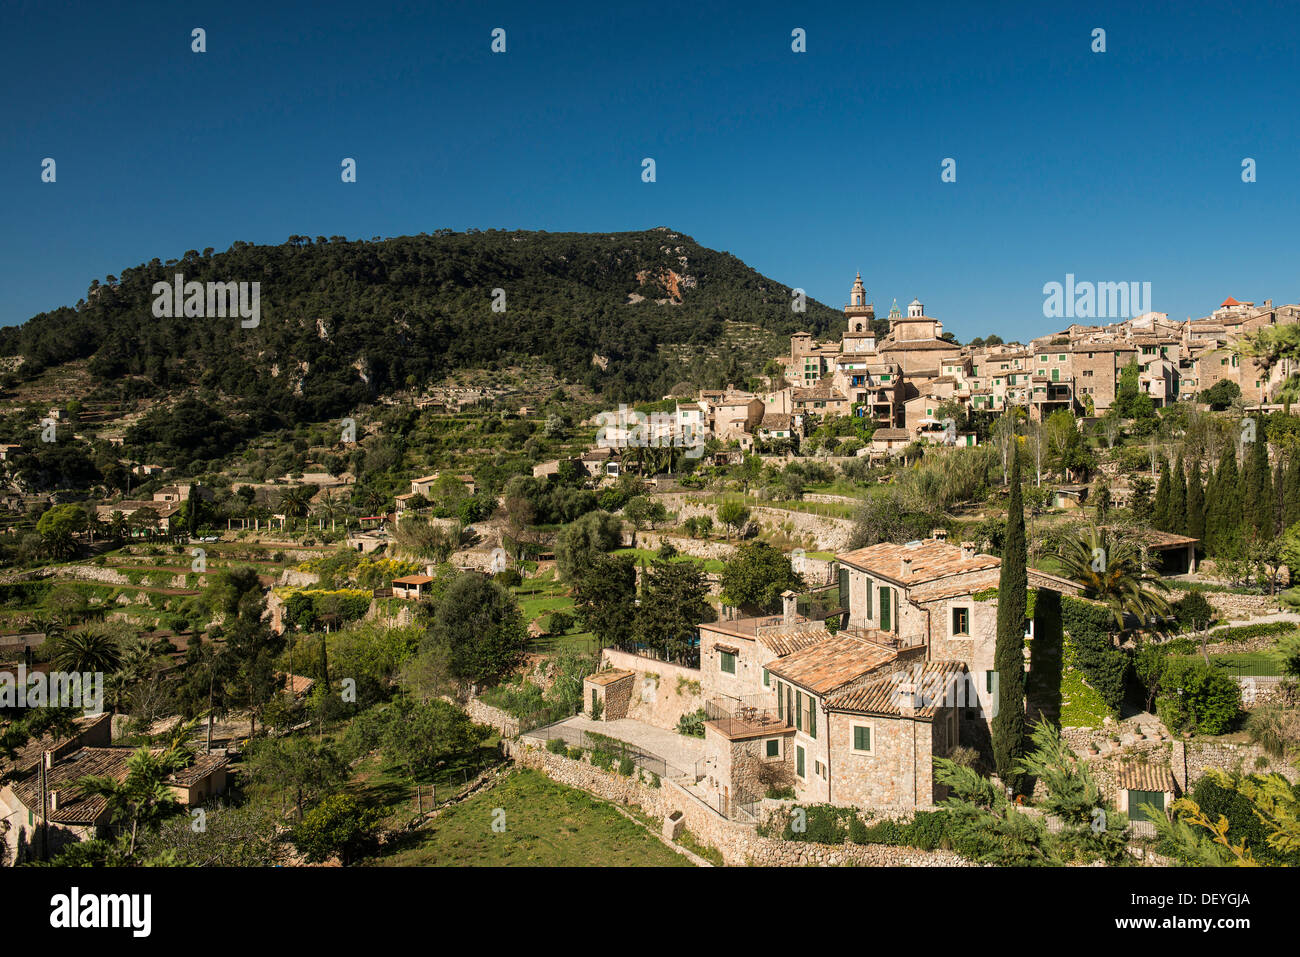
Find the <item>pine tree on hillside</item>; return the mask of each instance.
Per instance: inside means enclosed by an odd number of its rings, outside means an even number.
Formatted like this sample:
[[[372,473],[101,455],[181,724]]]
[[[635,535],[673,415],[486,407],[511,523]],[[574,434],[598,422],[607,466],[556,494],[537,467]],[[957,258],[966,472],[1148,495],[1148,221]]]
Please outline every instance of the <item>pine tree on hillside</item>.
[[[1169,499],[1169,526],[1166,530],[1175,534],[1185,535],[1187,526],[1187,486],[1184,459],[1180,452],[1176,460],[1171,479],[1171,489]]]
[[[1152,526],[1162,531],[1168,531],[1171,523],[1170,511],[1171,478],[1168,460],[1162,453],[1160,457],[1159,478],[1152,510]]]
[[[1002,555],[998,593],[998,609],[994,667],[997,677],[997,712],[992,721],[991,734],[996,770],[1003,783],[1014,791],[1019,789],[1023,776],[1015,769],[1024,751],[1025,723],[1025,678],[1023,666],[1024,635],[1027,606],[1027,551],[1022,493],[1019,447],[1017,442],[1013,456],[1006,529]]]
[[[1199,547],[1203,550],[1205,546],[1205,492],[1202,480],[1201,460],[1197,459],[1194,463],[1188,482],[1187,497],[1187,516],[1185,534],[1200,540]]]

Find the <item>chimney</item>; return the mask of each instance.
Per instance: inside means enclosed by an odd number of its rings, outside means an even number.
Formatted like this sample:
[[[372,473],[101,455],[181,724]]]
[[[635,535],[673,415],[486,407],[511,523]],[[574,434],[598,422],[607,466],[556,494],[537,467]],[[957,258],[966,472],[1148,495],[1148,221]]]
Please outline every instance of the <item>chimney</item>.
[[[54,756],[52,751],[45,751],[43,754],[44,765],[46,770],[51,770],[53,766],[53,760]]]
[[[962,554],[964,558],[973,558],[976,553],[976,545],[974,541],[962,541],[961,546]]]
[[[911,680],[905,677],[899,686],[898,693],[898,703],[900,715],[904,717],[914,717],[916,711],[915,688]]]
[[[783,622],[787,624],[793,623],[796,617],[798,617],[797,604],[798,594],[792,590],[787,590],[781,593],[783,613]]]
[[[946,542],[948,534],[946,529],[942,528],[934,528],[931,533],[931,537],[935,540],[943,542]]]
[[[50,790],[48,795],[49,801],[49,811],[52,812],[59,810],[59,800],[60,792],[57,790]]]
[[[901,560],[901,577],[905,579],[910,577],[912,568],[912,559],[909,557],[903,557]]]

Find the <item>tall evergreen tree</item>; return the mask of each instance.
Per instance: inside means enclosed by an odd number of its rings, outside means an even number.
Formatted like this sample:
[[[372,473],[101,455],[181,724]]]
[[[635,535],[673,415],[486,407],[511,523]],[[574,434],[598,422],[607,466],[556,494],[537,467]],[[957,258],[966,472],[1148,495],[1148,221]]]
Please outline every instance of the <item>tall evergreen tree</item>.
[[[1023,776],[1015,769],[1024,751],[1025,721],[1025,678],[1023,666],[1024,634],[1027,609],[1027,549],[1021,485],[1021,468],[1019,447],[1017,443],[1013,455],[1005,541],[1003,546],[998,593],[997,629],[994,666],[997,677],[997,712],[993,719],[991,733],[996,769],[1003,783],[1014,791],[1019,789]]]
[[[1283,518],[1283,528],[1289,528],[1300,520],[1300,451],[1293,451],[1290,456],[1287,468],[1285,502]]]
[[[1280,535],[1285,528],[1283,524],[1286,501],[1285,493],[1286,489],[1285,481],[1286,477],[1286,470],[1279,450],[1273,473],[1273,496],[1274,500],[1273,511],[1273,535]]]
[[[1243,520],[1243,506],[1240,477],[1234,448],[1230,443],[1224,450],[1214,477],[1212,489],[1207,489],[1207,517],[1206,522],[1207,552],[1217,556],[1227,556],[1236,552],[1241,541],[1241,531]]]
[[[1243,485],[1245,498],[1244,526],[1253,532],[1257,540],[1262,541],[1272,536],[1272,516],[1274,505],[1267,441],[1261,433],[1255,441],[1248,443],[1250,447],[1246,465]]]
[[[1152,510],[1152,524],[1156,529],[1169,532],[1171,523],[1170,512],[1171,479],[1168,459],[1163,454],[1160,456],[1159,477]]]
[[[1185,534],[1200,540],[1200,548],[1204,550],[1205,524],[1205,491],[1203,486],[1201,462],[1199,458],[1194,461],[1188,483],[1187,498],[1187,520]]]
[[[1171,479],[1171,488],[1169,500],[1169,526],[1166,530],[1179,535],[1187,534],[1187,487],[1184,458],[1181,451],[1176,460]]]

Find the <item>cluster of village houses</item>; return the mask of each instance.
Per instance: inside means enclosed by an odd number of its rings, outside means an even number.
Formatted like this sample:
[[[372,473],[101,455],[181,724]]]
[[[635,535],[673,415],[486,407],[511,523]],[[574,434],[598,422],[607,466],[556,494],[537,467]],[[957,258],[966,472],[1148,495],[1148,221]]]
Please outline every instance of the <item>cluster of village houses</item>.
[[[112,714],[100,713],[76,718],[74,731],[65,735],[48,735],[28,741],[13,757],[0,759],[0,813],[3,817],[7,864],[49,859],[67,844],[103,835],[112,824],[114,810],[104,796],[87,792],[79,782],[88,775],[123,780],[128,772],[127,761],[137,748],[110,745]],[[180,806],[187,808],[200,806],[225,790],[229,759],[225,751],[198,754],[188,768],[172,773],[164,784]]]
[[[829,574],[838,584],[838,628],[798,613],[798,595],[786,593],[783,614],[701,624],[697,678],[705,712],[704,758],[688,777],[724,813],[775,790],[801,801],[886,809],[931,807],[945,796],[931,762],[959,745],[986,748],[998,690],[993,665],[1000,560],[936,531],[928,539],[901,544],[884,543],[837,555]],[[605,416],[595,448],[571,463],[593,478],[607,480],[620,472],[622,450],[638,445],[699,447],[705,439],[721,440],[730,455],[754,449],[756,441],[799,438],[823,415],[868,417],[876,427],[868,454],[888,455],[918,440],[974,445],[974,436],[939,431],[938,409],[947,403],[994,412],[1020,404],[1038,421],[1058,408],[1101,415],[1116,399],[1122,370],[1136,359],[1140,387],[1158,406],[1190,397],[1226,378],[1237,383],[1246,402],[1261,403],[1293,372],[1285,360],[1267,369],[1229,348],[1241,334],[1300,320],[1300,307],[1227,301],[1208,318],[1175,322],[1155,312],[1106,326],[1076,326],[1022,345],[960,346],[943,337],[942,325],[913,300],[905,317],[894,305],[883,339],[871,331],[874,309],[858,276],[845,309],[848,327],[837,343],[818,343],[807,333],[793,335],[782,387],[763,394],[711,390],[656,417]],[[108,715],[84,718],[73,735],[31,743],[4,766],[11,780],[0,791],[10,855],[21,860],[92,833],[107,823],[107,805],[71,786],[87,773],[123,776],[130,749],[110,747]],[[626,655],[613,664],[586,679],[586,709],[606,721],[625,718],[666,664]],[[169,783],[182,804],[197,804],[225,787],[225,755],[202,755]],[[183,483],[159,489],[151,498],[99,505],[100,520],[149,510],[166,530],[191,494],[211,494]],[[1168,768],[1137,763],[1120,782],[1119,805],[1142,799],[1167,807],[1175,788]],[[389,543],[383,516],[373,516],[347,546],[368,553]],[[435,488],[437,473],[415,479],[394,505],[399,513]],[[422,598],[433,579],[415,574],[393,580],[391,595]],[[1030,569],[1030,587],[1077,595],[1075,582]],[[1186,555],[1194,563],[1194,539],[1168,535],[1149,546]],[[671,730],[683,714],[657,709],[654,720]],[[539,477],[560,471],[561,461],[536,466]],[[472,476],[458,477],[473,492]]]
[[[838,586],[837,628],[798,613],[798,596],[787,591],[781,615],[726,619],[699,625],[699,666],[689,670],[635,654],[606,651],[603,668],[585,680],[584,710],[599,721],[642,721],[668,729],[700,700],[705,712],[703,758],[692,768],[678,769],[684,783],[725,815],[743,820],[756,800],[777,792],[800,803],[826,803],[889,813],[931,808],[948,793],[935,777],[933,758],[951,756],[958,745],[987,754],[999,690],[994,662],[1000,558],[978,552],[973,542],[950,543],[941,529],[928,538],[903,544],[883,543],[837,555],[834,565]],[[1168,808],[1176,787],[1170,767],[1138,761],[1127,767],[1114,796],[1121,809],[1147,802]],[[657,692],[664,671],[689,673],[700,689],[698,698],[681,698],[678,709],[645,706],[646,700],[675,700]],[[1080,586],[1069,580],[1030,568],[1029,588],[1076,596]],[[1033,637],[1033,619],[1027,622],[1026,668]]]
[[[1116,401],[1123,369],[1136,362],[1140,389],[1158,407],[1190,398],[1226,379],[1236,383],[1246,404],[1265,403],[1295,370],[1287,359],[1266,367],[1250,357],[1238,357],[1231,347],[1242,335],[1273,326],[1300,323],[1300,306],[1227,300],[1208,317],[1178,321],[1155,311],[1106,325],[1073,324],[1063,331],[1021,344],[962,346],[944,337],[942,321],[926,315],[922,302],[913,299],[904,315],[895,302],[888,315],[888,332],[880,338],[874,330],[875,310],[858,275],[844,309],[848,327],[837,342],[819,342],[803,331],[792,336],[789,354],[776,358],[783,368],[784,387],[756,393],[734,389],[702,392],[697,401],[677,402],[675,412],[640,418],[633,413],[608,414],[610,422],[581,463],[591,474],[617,475],[624,466],[616,452],[627,447],[713,439],[745,452],[780,439],[798,441],[825,415],[846,415],[870,419],[875,427],[870,445],[858,454],[884,458],[916,442],[975,445],[976,435],[954,431],[941,414],[942,407],[997,413],[1010,406],[1022,406],[1036,422],[1061,409],[1081,414],[1101,415]],[[545,463],[539,475],[558,463]]]

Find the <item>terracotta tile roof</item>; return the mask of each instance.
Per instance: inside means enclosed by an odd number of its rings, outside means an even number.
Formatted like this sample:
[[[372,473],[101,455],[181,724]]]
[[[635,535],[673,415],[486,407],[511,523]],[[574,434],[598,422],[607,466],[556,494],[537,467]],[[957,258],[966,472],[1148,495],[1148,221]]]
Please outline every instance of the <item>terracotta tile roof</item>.
[[[938,705],[955,706],[959,699],[956,684],[966,666],[959,661],[931,661],[918,668],[900,668],[886,675],[882,675],[857,686],[840,691],[826,699],[827,710],[889,716],[902,716],[900,701],[904,688],[910,686],[915,717],[932,720]]]
[[[1148,764],[1142,762],[1128,764],[1121,767],[1116,775],[1116,784],[1118,788],[1126,790],[1136,790],[1170,792],[1175,791],[1175,782],[1169,767]]]
[[[942,579],[911,587],[907,596],[910,601],[921,604],[975,594],[1000,585],[1000,566],[981,574],[965,576],[958,582]],[[1076,595],[1082,590],[1080,585],[1072,580],[1030,568],[1026,570],[1028,587],[1045,588],[1065,594]]]
[[[780,632],[765,632],[758,635],[759,643],[779,657],[785,657],[826,640],[832,636],[823,623],[818,627]]]
[[[226,754],[218,753],[205,754],[201,753],[195,757],[194,762],[188,767],[173,774],[169,781],[179,786],[190,787],[205,779],[214,772],[228,765],[230,759]]]
[[[70,735],[58,738],[51,734],[47,734],[38,739],[30,739],[23,747],[18,750],[13,759],[0,758],[0,775],[12,773],[21,776],[35,769],[45,751],[55,752],[56,758],[61,753],[70,753],[79,739],[95,730],[98,726],[111,721],[112,714],[106,712],[98,715],[82,716],[73,720],[76,726]]]
[[[935,539],[928,539],[908,544],[882,543],[837,555],[838,561],[868,573],[906,585],[913,585],[963,573],[1000,567],[1000,560],[996,556],[981,554],[966,556],[959,546]],[[903,559],[911,559],[910,570],[904,574]]]
[[[769,663],[765,666],[772,674],[819,695],[827,694],[893,660],[897,656],[895,651],[849,636],[837,635]]]
[[[87,775],[107,776],[122,780],[126,775],[126,759],[136,749],[128,748],[82,748],[55,762],[45,775],[47,792],[57,792],[57,807],[49,812],[48,820],[61,823],[84,824],[99,822],[107,813],[107,801],[101,796],[87,796],[75,784]],[[39,814],[41,803],[40,773],[32,773],[13,786],[13,793],[24,806]]]

